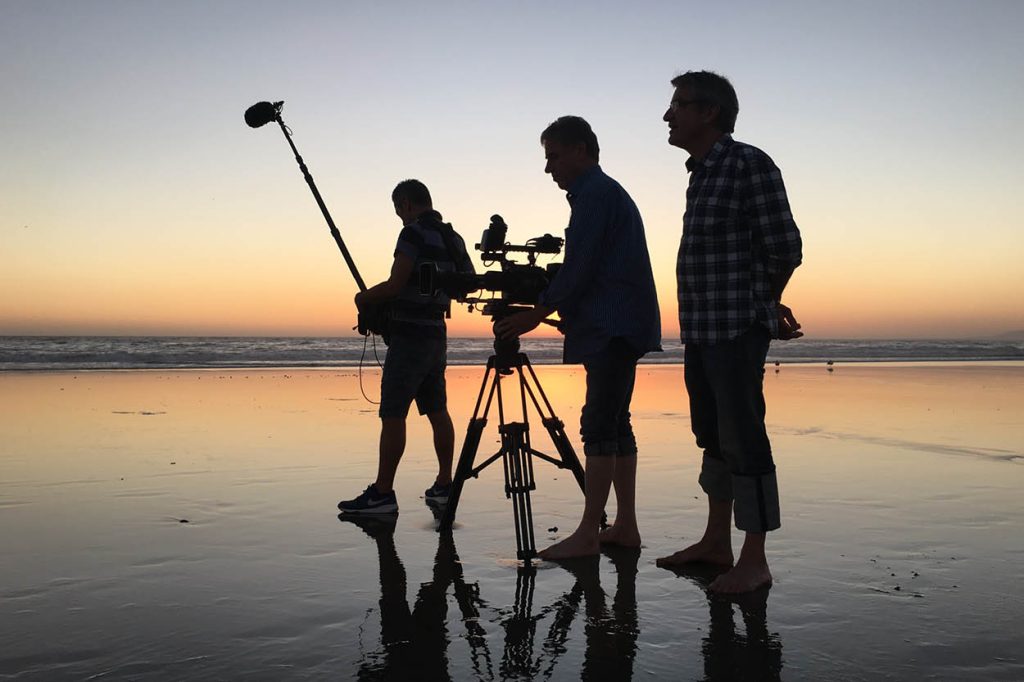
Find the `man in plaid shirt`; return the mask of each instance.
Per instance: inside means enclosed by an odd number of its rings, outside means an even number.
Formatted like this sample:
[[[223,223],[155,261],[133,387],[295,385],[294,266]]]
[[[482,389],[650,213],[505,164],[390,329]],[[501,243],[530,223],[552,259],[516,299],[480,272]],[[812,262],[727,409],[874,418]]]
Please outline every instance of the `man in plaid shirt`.
[[[698,543],[657,561],[659,566],[676,567],[695,562],[714,563],[730,567],[710,585],[715,592],[734,593],[753,591],[772,582],[764,548],[766,533],[780,527],[778,492],[770,443],[765,429],[764,364],[771,339],[792,339],[803,335],[790,309],[781,303],[781,295],[792,273],[801,261],[801,236],[792,216],[780,171],[763,151],[731,139],[738,110],[737,96],[727,78],[703,70],[684,74],[672,80],[675,92],[663,119],[669,124],[669,143],[691,153],[685,166],[690,174],[677,267],[677,279],[681,337],[685,345],[685,382],[690,401],[691,424],[698,445],[704,452],[699,482],[709,499],[709,514],[705,534]],[[745,537],[738,561],[734,563],[730,536],[732,516]]]

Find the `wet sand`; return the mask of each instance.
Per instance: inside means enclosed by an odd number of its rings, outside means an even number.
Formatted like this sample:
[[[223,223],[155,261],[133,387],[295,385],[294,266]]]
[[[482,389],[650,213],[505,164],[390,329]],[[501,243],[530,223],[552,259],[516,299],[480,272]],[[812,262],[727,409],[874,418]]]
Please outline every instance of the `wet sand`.
[[[309,370],[0,374],[0,678],[23,679],[552,679],[1023,680],[1024,567],[1024,365],[976,363],[917,365],[768,366],[766,388],[783,504],[783,528],[768,539],[775,584],[771,590],[739,599],[711,598],[704,588],[708,575],[679,575],[654,567],[654,560],[694,541],[703,529],[705,502],[696,482],[700,456],[691,438],[680,367],[640,367],[633,413],[640,448],[638,505],[644,546],[639,553],[619,552],[565,566],[541,564],[533,577],[517,572],[511,506],[503,495],[500,463],[466,483],[454,534],[439,534],[421,496],[435,472],[426,420],[411,419],[408,450],[396,482],[401,512],[395,525],[339,522],[334,504],[361,491],[376,472],[376,408],[362,400],[357,372]],[[533,505],[537,544],[542,547],[572,531],[583,504],[571,475],[538,461]],[[539,367],[541,381],[576,447],[583,372],[572,367]],[[450,403],[460,442],[480,384],[480,368],[449,370]],[[494,420],[486,429],[478,462],[498,448]],[[363,372],[364,389],[378,397],[379,373]],[[535,447],[554,453],[533,414]]]

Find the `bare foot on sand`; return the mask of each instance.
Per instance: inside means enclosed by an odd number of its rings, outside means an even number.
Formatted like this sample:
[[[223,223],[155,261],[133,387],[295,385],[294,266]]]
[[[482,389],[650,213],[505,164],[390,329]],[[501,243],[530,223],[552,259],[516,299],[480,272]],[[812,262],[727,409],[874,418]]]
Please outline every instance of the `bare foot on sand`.
[[[673,554],[656,560],[656,566],[664,568],[677,568],[694,563],[702,563],[726,566],[732,566],[734,561],[731,545],[722,545],[703,540]]]
[[[626,527],[613,524],[612,526],[604,530],[599,533],[598,540],[601,545],[612,545],[624,547],[637,548],[641,546],[641,540],[638,528],[634,525],[631,527]]]
[[[538,556],[545,560],[561,560],[594,555],[598,554],[600,549],[597,536],[577,529],[574,533],[557,543],[539,552]]]
[[[772,582],[772,577],[766,563],[752,562],[745,562],[742,560],[731,569],[714,580],[709,587],[712,592],[723,594],[737,594],[751,592],[763,587],[770,586]]]

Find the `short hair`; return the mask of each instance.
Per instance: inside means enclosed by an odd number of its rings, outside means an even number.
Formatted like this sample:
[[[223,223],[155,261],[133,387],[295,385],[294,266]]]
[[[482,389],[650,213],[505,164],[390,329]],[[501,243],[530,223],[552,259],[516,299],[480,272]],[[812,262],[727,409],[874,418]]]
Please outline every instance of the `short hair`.
[[[401,200],[405,200],[414,205],[432,208],[432,201],[430,193],[425,184],[418,180],[414,179],[408,179],[399,182],[392,192],[392,202],[397,205]]]
[[[559,144],[567,146],[584,143],[587,155],[595,161],[599,160],[600,149],[596,135],[587,121],[578,116],[567,115],[560,117],[553,122],[541,133],[540,140],[543,145],[547,141],[553,141]]]
[[[709,71],[689,71],[672,79],[671,84],[677,88],[687,88],[694,99],[709,105],[718,105],[719,113],[714,123],[719,130],[724,133],[733,133],[739,109],[738,99],[734,88],[727,78],[719,74]]]

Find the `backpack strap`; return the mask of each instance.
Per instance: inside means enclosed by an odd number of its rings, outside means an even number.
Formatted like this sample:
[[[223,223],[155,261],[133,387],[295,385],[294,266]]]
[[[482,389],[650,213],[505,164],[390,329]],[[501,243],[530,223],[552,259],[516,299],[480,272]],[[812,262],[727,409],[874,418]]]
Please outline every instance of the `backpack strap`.
[[[442,222],[440,214],[435,211],[431,211],[420,218],[422,224],[438,231],[445,245],[446,251],[456,270],[460,272],[464,272],[463,262],[468,258],[468,254],[463,250],[458,249],[453,237],[454,229],[451,224]]]

